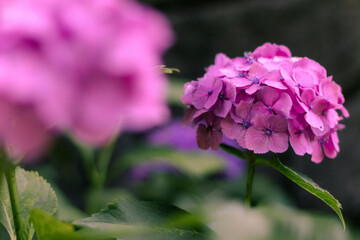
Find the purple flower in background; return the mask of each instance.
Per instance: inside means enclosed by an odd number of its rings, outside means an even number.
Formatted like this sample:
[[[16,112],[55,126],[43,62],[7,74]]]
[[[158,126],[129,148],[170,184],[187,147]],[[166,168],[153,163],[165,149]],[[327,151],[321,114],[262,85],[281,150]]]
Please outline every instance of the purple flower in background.
[[[150,175],[154,172],[170,172],[174,174],[178,174],[180,173],[178,169],[162,160],[159,160],[155,162],[144,163],[135,167],[131,170],[131,173],[132,177],[138,180],[143,181],[147,180]]]
[[[151,144],[156,145],[172,146],[175,149],[186,151],[205,151],[203,150],[199,150],[196,140],[196,133],[192,127],[186,126],[181,126],[181,120],[176,120],[165,126],[160,128],[154,131],[149,135],[147,139]],[[236,157],[221,150],[214,151],[209,149],[207,152],[221,156],[225,161],[226,165],[226,169],[224,173],[226,177],[233,178],[238,176],[243,172],[244,162]],[[229,145],[238,147],[236,141],[231,140],[227,138],[223,138],[223,142]]]

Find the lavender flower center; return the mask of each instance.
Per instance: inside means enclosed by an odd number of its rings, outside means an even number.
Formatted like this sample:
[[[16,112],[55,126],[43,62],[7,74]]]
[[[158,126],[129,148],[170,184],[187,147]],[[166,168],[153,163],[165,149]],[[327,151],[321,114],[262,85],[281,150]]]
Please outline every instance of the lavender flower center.
[[[270,128],[268,128],[265,132],[266,134],[270,136],[273,132],[274,131]]]
[[[309,108],[311,110],[314,108],[313,105],[310,105]]]
[[[322,113],[322,115],[326,115],[326,111],[325,109]]]
[[[245,71],[240,71],[238,75],[238,77],[245,77],[247,74],[247,72]]]
[[[299,131],[294,134],[303,134],[303,130],[299,130]]]
[[[211,90],[209,90],[207,91],[208,95],[211,95],[213,91]]]
[[[243,120],[242,124],[242,128],[244,129],[248,129],[250,126],[250,121],[246,120]]]
[[[279,77],[281,78],[279,79],[281,82],[285,80],[284,79],[283,77]]]
[[[322,139],[318,140],[319,144],[323,145],[326,141],[323,137]]]
[[[250,57],[251,56],[251,52],[244,52],[244,58],[246,58],[246,59]]]
[[[272,107],[270,106],[269,106],[266,108],[270,111],[272,111]]]
[[[259,84],[259,78],[257,77],[252,77],[251,80],[252,83],[255,84]]]

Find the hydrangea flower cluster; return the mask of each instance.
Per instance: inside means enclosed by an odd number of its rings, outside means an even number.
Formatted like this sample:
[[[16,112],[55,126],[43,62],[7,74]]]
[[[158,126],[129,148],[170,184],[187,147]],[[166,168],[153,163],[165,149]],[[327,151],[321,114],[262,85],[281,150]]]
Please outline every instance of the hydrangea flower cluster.
[[[0,143],[15,156],[36,154],[43,149],[53,134],[64,131],[71,134],[82,143],[97,146],[104,144],[117,133],[124,130],[142,130],[164,122],[169,115],[166,100],[166,78],[156,66],[162,64],[161,57],[172,41],[172,32],[165,17],[155,11],[132,0],[61,0],[14,0],[1,5],[0,10],[0,132]]]
[[[315,61],[305,57],[292,57],[290,50],[286,46],[267,43],[250,52],[246,52],[243,57],[238,57],[231,59],[221,53],[217,54],[214,65],[208,67],[204,76],[195,81],[187,82],[184,87],[184,95],[181,99],[182,103],[189,106],[183,118],[183,123],[188,124],[192,122],[198,125],[197,132],[197,138],[198,146],[203,149],[218,149],[224,135],[231,139],[236,139],[240,146],[256,153],[265,153],[269,151],[276,153],[285,152],[290,144],[297,155],[311,154],[313,162],[320,163],[325,155],[330,158],[335,158],[339,150],[339,141],[337,131],[345,127],[338,122],[345,117],[349,117],[349,113],[343,105],[345,100],[342,94],[341,87],[332,80],[332,76],[328,76],[325,68]]]

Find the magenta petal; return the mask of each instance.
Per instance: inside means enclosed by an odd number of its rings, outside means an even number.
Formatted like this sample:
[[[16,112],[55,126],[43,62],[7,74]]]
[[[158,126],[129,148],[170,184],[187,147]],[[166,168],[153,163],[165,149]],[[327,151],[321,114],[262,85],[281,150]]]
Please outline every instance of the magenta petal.
[[[264,80],[262,83],[268,86],[279,89],[284,90],[288,89],[287,88],[283,83],[279,81],[275,81],[267,79],[268,80]]]
[[[306,104],[304,105],[310,106],[315,98],[315,94],[314,90],[310,89],[305,89],[301,95],[301,97],[302,101]]]
[[[218,99],[219,94],[221,91],[223,87],[223,83],[222,80],[216,79],[213,87],[212,92],[209,96],[207,101],[204,105],[204,108],[209,109],[215,104]]]
[[[266,43],[261,46],[257,47],[252,54],[255,58],[262,57],[269,58],[273,58],[276,56],[278,56],[291,57],[291,53],[289,49],[286,46],[282,45],[273,44],[269,43]]]
[[[332,81],[326,81],[325,83],[320,86],[322,86],[321,91],[324,97],[328,100],[334,104],[338,104],[339,98],[342,98],[341,89],[339,85]]]
[[[201,123],[198,127],[197,132],[197,137],[196,135],[197,141],[197,143],[200,148],[205,150],[209,148],[211,144],[211,135],[206,126],[202,124]]]
[[[325,155],[330,158],[335,158],[337,156],[337,152],[333,142],[331,137],[330,139],[329,137],[328,141],[325,142],[323,146],[324,152]]]
[[[215,65],[220,66],[226,66],[231,64],[231,59],[228,57],[223,53],[218,53],[215,58]]]
[[[309,146],[310,148],[310,143],[303,134],[297,134],[295,135],[291,135],[290,138],[290,143],[294,151],[297,155],[301,155],[301,156],[308,152]]]
[[[269,119],[273,116],[271,115],[258,115],[254,116],[254,124],[253,124],[255,128],[260,129],[258,130],[263,130],[269,128]]]
[[[211,133],[211,145],[210,145],[212,150],[218,150],[219,148],[220,143],[221,145],[222,139],[222,135],[221,131],[215,130],[214,129]]]
[[[233,102],[235,101],[236,97],[236,89],[234,85],[227,81],[224,81],[224,95],[226,98],[227,99]]]
[[[207,101],[209,97],[208,90],[203,86],[199,86],[197,90],[194,92],[192,100],[192,104],[195,108],[200,109],[202,109]]]
[[[268,75],[263,81],[262,83],[268,86],[273,87],[279,89],[285,90],[288,88],[283,84],[283,80],[284,80],[280,74],[280,71],[278,70],[273,70],[275,71],[271,71]],[[282,81],[280,80],[281,78],[282,80]]]
[[[248,119],[250,113],[254,104],[249,102],[241,101],[236,107],[236,115],[241,118],[244,119]]]
[[[252,77],[258,77],[256,78],[260,79],[264,77],[268,74],[268,70],[264,67],[263,68],[262,64],[256,62],[252,64],[249,70],[249,76]]]
[[[296,68],[293,72],[293,76],[296,82],[300,84],[301,84],[302,87],[311,88],[313,88],[315,83],[315,79],[313,75],[307,72],[302,70],[298,71]]]
[[[268,145],[269,150],[275,153],[281,153],[286,151],[288,147],[288,134],[284,133],[275,133],[275,132],[271,134],[269,138]]]
[[[257,92],[260,87],[260,84],[252,84],[251,86],[246,89],[245,90],[246,93],[250,95],[255,94],[253,93]]]
[[[236,139],[236,138],[239,134],[239,133],[242,129],[241,125],[235,123],[231,117],[227,117],[221,121],[221,129],[223,133],[227,138],[232,139]]]
[[[279,97],[278,91],[273,88],[269,87],[262,87],[257,93],[258,100],[262,102],[267,106],[268,106],[272,107],[278,99]]]
[[[283,92],[279,99],[272,107],[273,110],[280,116],[287,119],[288,118],[289,118],[290,111],[292,107],[292,101],[289,95]]]
[[[226,117],[230,110],[232,106],[232,102],[228,100],[222,100],[218,101],[218,104],[214,110],[214,114],[219,117],[224,118]]]
[[[234,78],[238,76],[239,75],[238,71],[234,70],[236,69],[230,68],[226,68],[224,69],[220,69],[219,72],[227,77]]]
[[[245,137],[246,146],[249,150],[253,150],[255,154],[256,153],[265,153],[269,151],[268,146],[268,141],[269,141],[268,137],[266,133],[260,130],[255,129],[255,128],[252,127],[247,130]]]
[[[311,161],[315,162],[316,163],[321,163],[323,158],[324,158],[324,157],[321,146],[315,139],[312,144],[312,154]]]
[[[252,84],[251,81],[245,78],[241,77],[236,77],[232,79],[231,80],[235,87],[240,88],[244,88],[250,86]]]
[[[16,159],[25,156],[27,162],[31,161],[47,147],[50,138],[50,134],[46,126],[37,115],[34,109],[11,103],[2,99],[0,101],[0,111],[2,115],[0,122],[0,130],[1,134],[0,137],[4,144],[4,148],[13,159]]]
[[[267,107],[261,102],[255,102],[257,103],[253,104],[253,107],[251,111],[251,115],[250,118],[252,118],[254,116],[259,115],[263,115],[268,114],[273,115],[272,112],[269,111],[268,107]]]
[[[323,122],[320,117],[311,111],[310,111],[308,112],[307,112],[304,116],[307,123],[313,127],[322,130],[324,129],[324,125]]]
[[[274,132],[283,133],[287,132],[288,128],[287,123],[287,121],[281,117],[277,115],[273,116],[270,116],[268,119],[268,124],[269,128],[271,128]]]
[[[340,109],[344,117],[346,118],[350,117],[350,115],[347,109],[343,106],[342,105]]]
[[[287,63],[282,64],[280,68],[280,74],[284,79],[285,80],[289,81],[293,81],[292,77],[291,76],[292,68],[292,64],[289,62],[285,62]]]
[[[198,110],[192,107],[190,107],[185,111],[184,116],[181,123],[183,125],[187,125],[197,117],[206,112],[208,111],[204,109],[200,110]]]
[[[236,138],[236,139],[240,147],[241,146],[242,148],[246,148],[246,142],[245,138],[247,131],[247,129],[242,129],[241,127],[241,132],[240,130]]]

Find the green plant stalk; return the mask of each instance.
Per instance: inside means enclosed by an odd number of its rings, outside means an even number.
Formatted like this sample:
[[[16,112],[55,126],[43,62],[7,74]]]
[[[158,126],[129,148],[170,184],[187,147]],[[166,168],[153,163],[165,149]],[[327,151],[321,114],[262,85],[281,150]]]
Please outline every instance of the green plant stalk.
[[[87,175],[88,180],[90,183],[90,187],[88,190],[86,204],[86,210],[89,214],[93,213],[97,211],[101,208],[100,204],[101,202],[101,198],[106,180],[107,173],[110,160],[114,150],[115,142],[116,141],[112,140],[102,150],[97,158],[92,150],[80,145],[75,143],[82,155],[82,159],[83,165]]]
[[[20,229],[22,225],[22,218],[20,210],[20,205],[18,192],[16,180],[16,174],[15,172],[16,166],[9,166],[5,171],[6,180],[7,182],[10,199],[12,211],[14,222],[15,230],[17,239],[20,240],[21,238],[20,233]]]
[[[255,156],[252,152],[247,155],[248,164],[247,173],[246,196],[245,197],[245,202],[246,206],[250,208],[251,206],[252,190],[253,182],[255,167]]]

